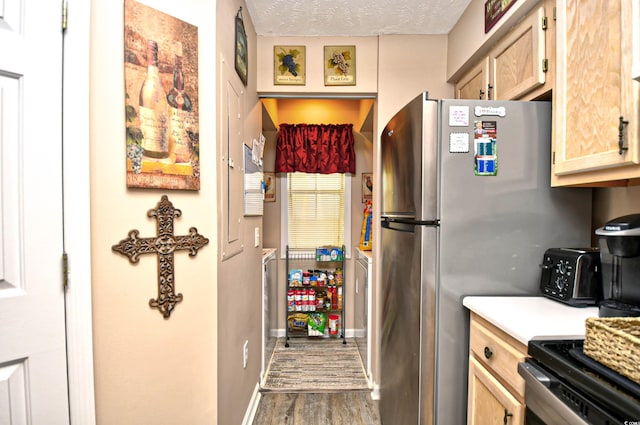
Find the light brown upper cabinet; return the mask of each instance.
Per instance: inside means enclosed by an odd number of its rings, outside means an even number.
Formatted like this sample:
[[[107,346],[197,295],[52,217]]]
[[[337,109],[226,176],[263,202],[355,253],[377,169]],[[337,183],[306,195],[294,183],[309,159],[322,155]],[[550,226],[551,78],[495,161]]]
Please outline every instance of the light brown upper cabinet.
[[[489,64],[490,62],[489,57],[486,57],[465,74],[455,85],[455,93],[457,99],[475,99],[488,100],[489,77],[490,79]]]
[[[552,173],[551,180],[552,186],[572,185],[600,186],[629,184],[631,180],[640,178],[639,151],[640,140],[638,134],[640,83],[632,79],[633,52],[639,47],[633,43],[633,16],[638,13],[637,0],[604,1],[600,0],[583,0],[577,1],[557,0],[557,59],[556,82],[554,93],[554,119]]]
[[[469,99],[500,100],[510,100],[517,99],[528,100],[547,90],[545,86],[548,80],[546,74],[549,64],[546,53],[546,31],[550,22],[545,14],[545,5],[533,10],[493,46],[486,57],[481,60],[477,65],[461,77],[455,87],[456,98]]]
[[[521,99],[527,93],[540,86],[545,84],[545,73],[548,67],[548,60],[545,54],[545,33],[548,23],[545,13],[544,7],[540,7],[529,14],[505,37],[490,51],[489,55],[492,72],[492,82],[493,90],[492,99],[500,100]]]

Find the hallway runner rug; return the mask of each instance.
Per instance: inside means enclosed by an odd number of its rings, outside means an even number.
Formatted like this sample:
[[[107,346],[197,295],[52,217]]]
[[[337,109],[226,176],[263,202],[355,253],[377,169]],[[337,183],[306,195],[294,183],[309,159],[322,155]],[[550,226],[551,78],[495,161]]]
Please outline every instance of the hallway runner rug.
[[[261,392],[272,392],[295,393],[304,392],[313,393],[343,391],[368,391],[369,389],[362,362],[356,343],[353,339],[347,339],[347,344],[343,344],[343,339],[309,338],[290,338],[289,347],[285,347],[284,338],[279,338],[267,370],[263,385],[261,387]]]

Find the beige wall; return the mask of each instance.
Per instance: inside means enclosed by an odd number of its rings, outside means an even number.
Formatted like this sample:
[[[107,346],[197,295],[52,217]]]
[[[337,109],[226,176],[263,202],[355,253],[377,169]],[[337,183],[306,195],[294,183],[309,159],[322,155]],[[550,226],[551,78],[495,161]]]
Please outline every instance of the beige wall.
[[[101,424],[215,424],[217,415],[217,244],[216,173],[215,153],[216,127],[214,118],[216,110],[215,87],[216,66],[214,54],[216,42],[215,3],[193,0],[176,3],[147,0],[145,4],[197,26],[199,30],[199,88],[201,189],[197,191],[182,191],[127,189],[125,181],[125,145],[123,49],[123,1],[109,2],[92,0],[90,98],[91,139],[91,209],[93,324],[97,422]],[[157,261],[154,255],[144,255],[136,265],[110,249],[134,229],[138,229],[142,237],[156,236],[156,221],[147,216],[147,211],[155,208],[162,194],[167,194],[174,206],[183,212],[175,221],[175,235],[184,235],[192,225],[211,242],[193,258],[182,252],[175,254],[175,278],[177,291],[183,294],[184,300],[177,305],[170,318],[166,319],[155,309],[149,308],[149,299],[157,297]]]
[[[380,134],[386,124],[398,110],[423,91],[428,91],[430,98],[436,99],[449,98],[453,97],[453,87],[446,83],[447,36],[437,35],[382,35],[379,41],[378,86],[378,126],[376,134]]]
[[[227,214],[227,171],[225,159],[226,131],[226,118],[219,109],[216,115],[218,122],[218,136],[216,141],[211,140],[210,147],[219,150],[216,165],[218,176],[217,192],[218,223],[220,235],[218,257],[218,280],[211,283],[216,285],[218,294],[217,322],[218,424],[241,424],[259,380],[261,352],[261,315],[262,301],[261,288],[262,270],[261,266],[263,230],[262,216],[243,216],[243,193],[232,191],[228,202],[240,210],[240,235],[241,252],[230,257],[223,256],[223,240],[226,236],[227,219],[235,220]],[[258,139],[261,131],[262,108],[256,94],[257,63],[256,58],[257,47],[256,36],[246,6],[242,0],[218,1],[216,10],[218,42],[216,47],[217,65],[222,69],[215,95],[209,95],[221,102],[227,95],[227,83],[239,88],[241,100],[242,143],[251,146],[252,139]],[[234,40],[235,16],[240,6],[248,39],[249,65],[247,87],[243,86],[234,69]],[[233,142],[229,156],[234,159],[236,167],[241,166],[243,157],[242,144]],[[243,368],[243,345],[247,340],[249,353],[247,367]],[[254,229],[258,229],[261,240],[258,247],[254,246]],[[244,187],[241,180],[237,187]],[[236,177],[243,178],[240,172]]]

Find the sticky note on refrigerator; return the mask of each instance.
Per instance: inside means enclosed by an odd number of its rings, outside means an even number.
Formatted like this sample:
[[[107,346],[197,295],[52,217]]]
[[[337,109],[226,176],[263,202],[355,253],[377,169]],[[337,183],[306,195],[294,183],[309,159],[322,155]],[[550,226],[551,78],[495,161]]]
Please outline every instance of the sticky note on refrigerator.
[[[449,138],[449,153],[465,153],[469,152],[470,146],[470,142],[469,133],[450,133]]]
[[[460,126],[465,127],[469,126],[469,118],[470,112],[468,106],[449,106],[449,126],[453,127]]]

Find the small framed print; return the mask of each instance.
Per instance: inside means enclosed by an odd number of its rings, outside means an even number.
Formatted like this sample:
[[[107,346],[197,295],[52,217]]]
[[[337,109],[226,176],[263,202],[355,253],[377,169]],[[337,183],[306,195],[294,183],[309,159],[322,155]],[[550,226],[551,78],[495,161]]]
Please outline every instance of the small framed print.
[[[276,202],[276,177],[274,172],[263,172],[264,196],[264,202]]]
[[[324,46],[324,74],[326,86],[339,85],[356,85],[356,67],[355,46]]]
[[[235,18],[235,68],[240,78],[245,86],[247,85],[248,63],[247,42],[247,38],[243,22],[241,11],[243,10],[241,6]]]
[[[368,200],[372,200],[373,180],[373,173],[362,173],[362,203],[364,203]]]
[[[274,85],[305,85],[306,61],[305,46],[274,46]]]

